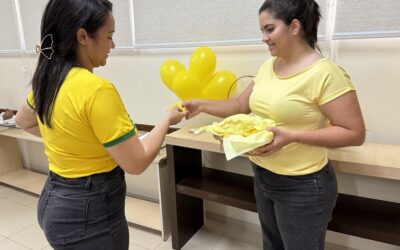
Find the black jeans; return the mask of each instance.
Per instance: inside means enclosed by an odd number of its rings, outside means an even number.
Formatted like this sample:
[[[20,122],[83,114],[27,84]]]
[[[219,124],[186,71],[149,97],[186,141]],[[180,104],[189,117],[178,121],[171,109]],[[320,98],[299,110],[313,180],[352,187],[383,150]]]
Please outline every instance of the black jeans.
[[[337,185],[336,176],[330,162],[326,166],[318,172],[310,174],[298,176],[288,176],[276,174],[256,165],[253,162],[255,196],[257,205],[258,213],[262,229],[263,245],[263,250],[320,250],[324,249],[325,237],[328,223],[331,219],[333,209],[336,203],[337,195]]]
[[[87,250],[92,249],[103,249],[112,250],[116,249],[127,250],[129,246],[129,232],[124,210],[125,204],[126,186],[124,172],[119,166],[113,170],[107,173],[97,174],[82,178],[71,179],[60,177],[54,173],[50,172],[39,200],[38,209],[38,221],[40,226],[43,230],[50,245],[55,249],[83,249]]]

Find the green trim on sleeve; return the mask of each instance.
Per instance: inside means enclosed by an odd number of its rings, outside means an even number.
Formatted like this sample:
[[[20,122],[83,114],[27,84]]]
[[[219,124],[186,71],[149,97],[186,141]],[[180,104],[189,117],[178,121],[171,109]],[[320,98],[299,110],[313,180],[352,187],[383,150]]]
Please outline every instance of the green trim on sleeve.
[[[136,131],[134,127],[133,129],[126,134],[114,140],[103,144],[104,147],[110,147],[115,145],[135,135],[136,135]]]
[[[28,99],[26,99],[26,101],[29,107],[33,110],[35,110],[35,109],[30,103]]]

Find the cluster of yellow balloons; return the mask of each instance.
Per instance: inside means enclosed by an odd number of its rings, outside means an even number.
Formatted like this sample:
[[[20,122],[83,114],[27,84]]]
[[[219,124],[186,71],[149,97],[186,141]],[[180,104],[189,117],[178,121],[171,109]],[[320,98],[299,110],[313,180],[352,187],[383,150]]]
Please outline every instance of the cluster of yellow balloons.
[[[216,57],[213,51],[207,47],[203,47],[195,49],[191,56],[188,70],[186,70],[184,65],[177,60],[171,59],[164,61],[160,69],[161,78],[166,87],[178,96],[181,100],[185,101],[191,99],[203,99],[220,100],[229,98],[235,91],[237,86],[236,77],[232,72],[224,70],[220,71],[214,73],[216,66]]]

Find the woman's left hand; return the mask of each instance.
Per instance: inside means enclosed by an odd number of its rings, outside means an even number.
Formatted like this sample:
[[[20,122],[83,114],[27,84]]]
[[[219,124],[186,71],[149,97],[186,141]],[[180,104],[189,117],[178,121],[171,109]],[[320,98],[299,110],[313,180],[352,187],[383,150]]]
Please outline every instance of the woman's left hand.
[[[279,150],[286,145],[294,141],[293,136],[293,131],[279,128],[271,127],[272,128],[267,128],[268,131],[272,132],[276,135],[275,136],[272,142],[270,143],[253,150],[247,153],[248,155],[255,156],[266,156],[270,155]]]

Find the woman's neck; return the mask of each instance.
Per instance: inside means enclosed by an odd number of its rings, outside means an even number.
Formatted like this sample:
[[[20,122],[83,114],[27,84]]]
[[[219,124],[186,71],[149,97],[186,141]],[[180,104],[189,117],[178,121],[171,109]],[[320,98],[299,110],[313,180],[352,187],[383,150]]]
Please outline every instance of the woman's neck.
[[[284,55],[280,57],[278,55],[278,58],[281,62],[282,63],[286,65],[296,64],[300,62],[302,62],[306,60],[316,60],[322,57],[319,53],[318,53],[312,48],[307,44],[301,43],[295,43],[291,49]]]
[[[81,51],[78,51],[76,54],[76,60],[75,64],[76,66],[84,68],[91,72],[93,72],[93,66],[90,60],[86,54]]]
[[[323,57],[312,48],[309,45],[303,46],[293,47],[287,51],[286,55],[278,56],[274,64],[274,70],[277,75],[282,76],[287,76],[293,74],[302,70],[308,67],[308,66],[322,58]]]

